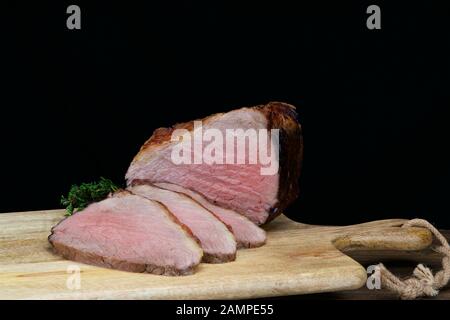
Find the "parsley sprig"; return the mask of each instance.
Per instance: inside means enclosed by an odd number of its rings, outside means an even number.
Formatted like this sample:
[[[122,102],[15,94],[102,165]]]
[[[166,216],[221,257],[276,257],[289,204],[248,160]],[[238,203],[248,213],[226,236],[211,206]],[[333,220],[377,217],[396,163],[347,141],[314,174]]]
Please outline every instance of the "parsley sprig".
[[[91,203],[99,201],[107,197],[109,193],[117,191],[120,188],[114,184],[111,180],[101,177],[99,182],[83,183],[79,185],[72,185],[67,197],[63,196],[61,198],[61,204],[66,207],[67,215],[72,215],[75,210],[80,211],[87,207]]]

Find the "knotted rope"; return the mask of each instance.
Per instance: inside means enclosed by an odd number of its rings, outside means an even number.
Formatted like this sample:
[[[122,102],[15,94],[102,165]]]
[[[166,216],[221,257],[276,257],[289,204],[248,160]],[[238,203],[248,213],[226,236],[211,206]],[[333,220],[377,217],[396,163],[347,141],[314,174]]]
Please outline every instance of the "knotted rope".
[[[430,269],[422,264],[419,264],[415,269],[412,276],[403,281],[389,271],[382,263],[378,265],[380,273],[382,286],[398,294],[401,299],[413,299],[424,296],[436,296],[441,288],[448,284],[450,277],[450,249],[449,244],[445,238],[435,227],[425,220],[421,219],[414,219],[405,223],[402,227],[421,227],[426,228],[431,231],[436,238],[440,243],[440,245],[432,249],[442,255],[443,255],[442,264],[442,269],[434,275]]]

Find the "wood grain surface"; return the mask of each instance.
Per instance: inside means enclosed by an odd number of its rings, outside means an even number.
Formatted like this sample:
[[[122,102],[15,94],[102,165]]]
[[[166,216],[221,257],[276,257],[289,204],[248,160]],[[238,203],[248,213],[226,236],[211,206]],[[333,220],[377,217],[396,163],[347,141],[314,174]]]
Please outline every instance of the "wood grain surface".
[[[387,266],[389,270],[399,277],[404,278],[409,277],[418,263],[422,263],[431,268],[434,273],[442,269],[442,255],[434,251],[430,248],[419,251],[404,251],[382,250],[361,250],[345,252],[351,257],[366,267],[382,262]],[[340,291],[325,293],[320,293],[308,295],[295,295],[287,297],[283,297],[283,299],[307,300],[393,300],[400,299],[394,293],[384,289],[374,289],[370,290],[365,285],[360,288],[355,290]],[[421,300],[450,300],[450,283],[446,287],[442,288],[437,296],[433,297],[422,297]],[[439,230],[447,239],[450,243],[450,230]]]
[[[297,223],[282,215],[265,227],[268,233],[268,243],[260,248],[239,250],[236,261],[223,264],[201,264],[193,276],[173,277],[131,273],[100,268],[62,259],[53,253],[47,239],[51,227],[64,217],[64,210],[43,211],[0,214],[0,299],[234,299],[272,297],[358,289],[366,284],[366,269],[340,250],[354,252],[358,250],[393,250],[408,251],[421,250],[431,245],[432,237],[428,230],[417,228],[398,228],[406,220],[385,220],[344,227],[316,226]],[[80,270],[80,285],[78,289],[67,285],[73,278],[73,270]]]

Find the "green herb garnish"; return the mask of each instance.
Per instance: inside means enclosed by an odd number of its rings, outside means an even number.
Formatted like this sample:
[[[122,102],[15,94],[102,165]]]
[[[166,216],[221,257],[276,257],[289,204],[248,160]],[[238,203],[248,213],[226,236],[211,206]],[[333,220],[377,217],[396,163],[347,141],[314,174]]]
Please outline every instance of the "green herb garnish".
[[[83,183],[80,185],[72,185],[67,197],[63,196],[61,198],[61,204],[66,207],[67,215],[72,215],[75,210],[79,211],[84,209],[91,203],[99,201],[107,197],[109,193],[117,191],[119,188],[111,180],[101,177],[99,182]]]

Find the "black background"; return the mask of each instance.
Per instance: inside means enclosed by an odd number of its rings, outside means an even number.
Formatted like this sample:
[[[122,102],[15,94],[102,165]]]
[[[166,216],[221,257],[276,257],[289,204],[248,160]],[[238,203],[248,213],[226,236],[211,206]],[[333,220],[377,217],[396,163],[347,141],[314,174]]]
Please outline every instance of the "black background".
[[[441,1],[392,1],[388,3],[372,1],[315,1],[286,3],[281,1],[195,1],[130,3],[84,2],[70,1],[18,1],[2,4],[1,35],[1,154],[2,174],[0,212],[57,208],[61,194],[67,192],[71,184],[94,180],[103,175],[121,183],[129,163],[141,145],[156,128],[243,106],[259,104],[274,100],[288,102],[297,106],[304,132],[305,148],[301,196],[288,212],[292,218],[310,223],[343,224],[393,217],[424,217],[441,227],[450,228],[449,104],[450,86],[450,12]],[[69,4],[79,4],[82,12],[82,30],[66,29],[66,9]],[[366,7],[371,4],[381,5],[382,30],[366,29]]]

